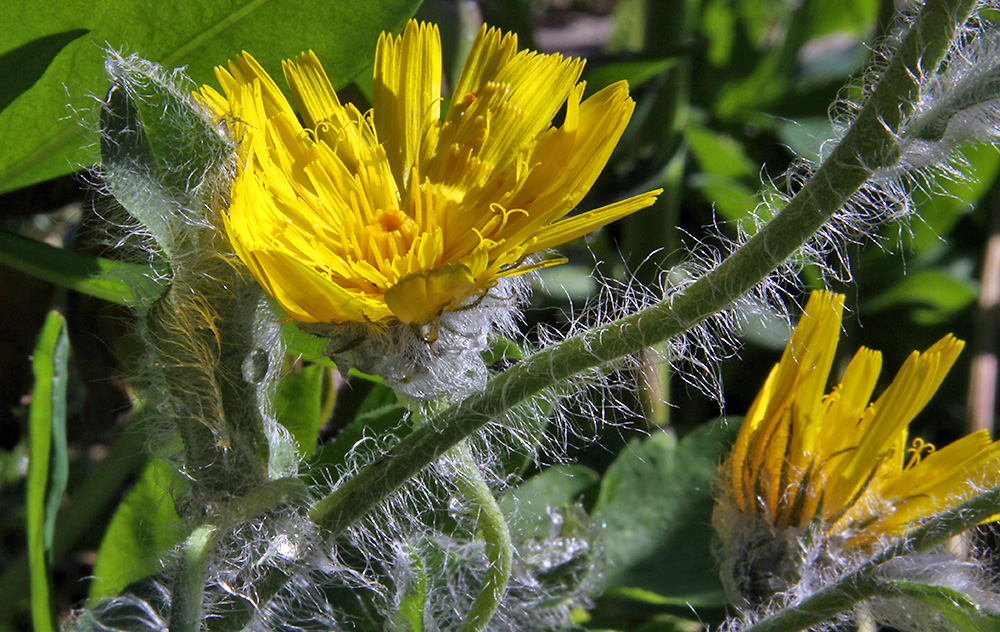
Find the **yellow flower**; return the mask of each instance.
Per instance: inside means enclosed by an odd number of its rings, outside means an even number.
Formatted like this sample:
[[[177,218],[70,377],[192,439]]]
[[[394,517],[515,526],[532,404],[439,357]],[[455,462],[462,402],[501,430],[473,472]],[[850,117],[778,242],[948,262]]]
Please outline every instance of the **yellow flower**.
[[[721,470],[723,500],[717,505],[714,520],[725,546],[739,545],[741,527],[761,520],[772,531],[817,529],[836,549],[866,548],[898,538],[928,518],[954,507],[981,490],[1000,484],[1000,442],[992,443],[986,430],[971,434],[938,451],[918,438],[909,444],[907,426],[933,396],[964,345],[949,334],[923,353],[913,352],[882,396],[869,404],[881,367],[880,353],[862,348],[850,362],[839,385],[824,395],[840,332],[844,296],[826,292],[814,292],[780,362],[774,368],[746,416],[733,449]]]
[[[566,219],[594,183],[625,128],[634,106],[624,82],[611,85],[583,101],[582,60],[518,50],[516,36],[484,28],[480,31],[442,120],[440,36],[437,27],[410,21],[401,37],[382,34],[376,51],[373,110],[362,115],[354,106],[341,104],[316,56],[310,52],[284,64],[284,73],[298,109],[298,117],[273,80],[247,52],[216,73],[225,96],[206,86],[200,95],[231,127],[242,148],[224,226],[237,255],[292,319],[305,323],[365,323],[426,325],[446,311],[475,304],[501,279],[562,261],[537,261],[534,256],[651,204],[658,192],[650,192]],[[553,128],[552,119],[566,104],[563,124]]]

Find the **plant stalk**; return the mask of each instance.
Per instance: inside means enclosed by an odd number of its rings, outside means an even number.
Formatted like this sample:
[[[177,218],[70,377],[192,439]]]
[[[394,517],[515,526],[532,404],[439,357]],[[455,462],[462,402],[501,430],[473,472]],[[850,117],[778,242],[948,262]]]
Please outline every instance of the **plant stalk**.
[[[467,443],[463,441],[450,451],[460,468],[456,481],[459,491],[478,511],[477,527],[485,542],[485,553],[490,565],[485,574],[482,587],[458,632],[478,632],[484,630],[504,597],[511,572],[513,553],[513,546],[507,522],[492,492],[472,456]]]

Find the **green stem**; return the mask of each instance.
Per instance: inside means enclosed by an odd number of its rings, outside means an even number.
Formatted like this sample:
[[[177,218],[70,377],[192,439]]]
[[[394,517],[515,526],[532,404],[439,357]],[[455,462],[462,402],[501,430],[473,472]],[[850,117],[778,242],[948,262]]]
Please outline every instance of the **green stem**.
[[[472,457],[467,443],[463,441],[450,451],[455,458],[455,463],[461,468],[456,480],[460,493],[478,509],[477,527],[485,541],[485,553],[490,565],[484,577],[483,586],[458,632],[479,632],[486,627],[503,598],[511,572],[513,545],[506,520],[481,472]]]
[[[440,414],[436,420],[419,428],[380,459],[368,465],[313,507],[310,516],[336,534],[362,517],[414,475],[490,421],[501,419],[511,408],[581,372],[604,365],[685,332],[720,310],[726,309],[789,258],[834,215],[875,170],[890,166],[900,157],[896,135],[901,122],[912,109],[918,93],[918,77],[938,67],[954,35],[958,23],[965,22],[974,0],[928,0],[872,95],[841,143],[816,173],[780,213],[722,263],[680,293],[645,310],[574,336],[535,354],[490,380],[486,389]]]
[[[307,489],[299,479],[290,477],[270,481],[255,488],[248,494],[225,507],[214,523],[206,522],[194,528],[181,547],[178,574],[174,584],[169,616],[169,631],[174,632],[197,632],[205,618],[204,601],[210,563],[217,555],[216,546],[221,536],[231,530],[234,526],[248,522],[283,503],[293,503],[307,495]]]
[[[186,538],[181,550],[180,575],[174,582],[168,629],[174,632],[198,632],[201,628],[205,613],[203,608],[205,584],[207,579],[209,566],[221,531],[217,526],[206,524],[198,527]]]

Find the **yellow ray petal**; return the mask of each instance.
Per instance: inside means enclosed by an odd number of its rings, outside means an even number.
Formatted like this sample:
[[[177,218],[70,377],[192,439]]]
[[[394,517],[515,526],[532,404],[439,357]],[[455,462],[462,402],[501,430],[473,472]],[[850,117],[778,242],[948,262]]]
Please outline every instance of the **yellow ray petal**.
[[[653,204],[657,196],[662,193],[662,189],[657,189],[560,221],[539,230],[525,253],[530,254],[560,245]]]
[[[410,21],[400,37],[383,34],[380,38],[376,54],[373,105],[375,127],[384,144],[391,169],[400,190],[405,189],[412,165],[418,161],[422,144],[429,152],[440,116],[441,46],[438,26]],[[424,139],[430,134],[433,138]]]

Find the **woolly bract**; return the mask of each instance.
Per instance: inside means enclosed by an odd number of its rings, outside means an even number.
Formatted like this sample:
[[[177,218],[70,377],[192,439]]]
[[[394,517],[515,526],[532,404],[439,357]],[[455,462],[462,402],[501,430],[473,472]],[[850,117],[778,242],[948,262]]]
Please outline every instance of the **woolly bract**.
[[[805,533],[806,528],[818,530],[822,539],[842,549],[860,549],[895,540],[926,519],[954,507],[983,489],[1000,484],[1000,443],[992,443],[986,431],[975,432],[939,450],[917,438],[909,443],[908,425],[930,400],[962,349],[963,342],[947,335],[923,353],[913,352],[882,396],[869,404],[881,367],[881,353],[862,348],[849,364],[839,385],[824,395],[839,336],[844,296],[827,292],[814,292],[779,364],[775,366],[747,414],[731,454],[721,468],[721,498],[713,519],[725,547],[749,539],[745,531],[765,523],[771,530]]]
[[[216,73],[225,96],[206,86],[201,97],[226,121],[241,144],[229,207],[222,219],[237,256],[292,318],[303,323],[427,324],[449,310],[468,306],[486,294],[501,279],[562,261],[533,262],[530,256],[568,241],[651,204],[658,192],[650,192],[566,219],[595,181],[629,121],[634,105],[625,82],[615,83],[583,101],[582,60],[518,50],[516,36],[481,28],[442,121],[440,114],[441,44],[437,27],[410,21],[401,37],[382,34],[375,59],[373,110],[364,114],[340,103],[318,59],[310,52],[284,64],[284,73],[301,116],[301,122],[273,80],[247,52]],[[565,120],[558,128],[550,124],[565,103]]]

